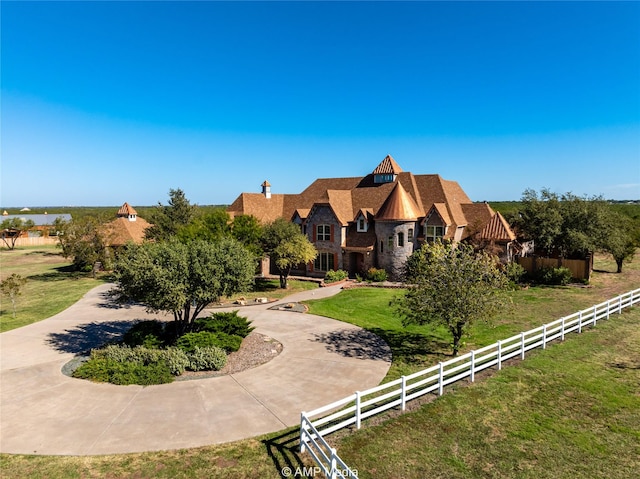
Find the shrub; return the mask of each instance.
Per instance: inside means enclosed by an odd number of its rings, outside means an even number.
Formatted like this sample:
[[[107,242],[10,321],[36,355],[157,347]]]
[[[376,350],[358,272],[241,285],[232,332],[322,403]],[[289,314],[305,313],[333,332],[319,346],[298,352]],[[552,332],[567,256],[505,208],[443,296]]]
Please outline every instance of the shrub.
[[[189,355],[189,369],[193,371],[210,370],[214,370],[216,371],[221,369],[226,365],[227,357],[225,351],[215,346],[211,346],[207,347],[196,347],[194,352]]]
[[[125,334],[123,338],[124,344],[131,346],[144,346],[148,348],[157,348],[163,346],[164,330],[163,323],[157,320],[141,321],[131,327]]]
[[[195,327],[196,331],[222,332],[228,335],[240,336],[242,338],[246,337],[254,328],[250,326],[251,322],[245,317],[239,316],[237,310],[230,312],[221,312],[215,313],[206,318],[199,318],[195,320]]]
[[[369,281],[378,282],[382,282],[386,281],[388,276],[386,271],[387,270],[374,268],[372,267],[367,271],[366,275],[366,279]]]
[[[186,333],[177,339],[176,346],[187,353],[193,353],[196,347],[216,346],[216,333],[208,331],[198,331],[200,332]]]
[[[175,345],[186,353],[191,353],[195,352],[196,347],[201,347],[199,348],[214,346],[221,348],[228,352],[237,351],[240,347],[243,338],[236,335],[231,335],[221,332],[200,331],[195,333],[188,333],[180,337]]]
[[[82,365],[73,373],[74,377],[91,380],[99,382],[107,382],[119,385],[128,385],[132,384],[143,385],[162,384],[172,382],[173,378],[168,366],[164,361],[147,364],[143,364],[135,362],[121,362],[110,359],[104,358],[93,358]]]
[[[504,266],[504,272],[508,280],[512,284],[516,284],[520,282],[526,273],[526,270],[519,264],[514,261],[511,261]]]
[[[540,284],[551,285],[568,285],[572,278],[572,273],[567,267],[558,267],[556,268],[543,268],[536,271],[534,275],[534,280]]]
[[[327,283],[332,283],[344,280],[348,277],[348,273],[346,271],[342,270],[337,270],[335,271],[331,270],[326,273],[324,280]]]
[[[189,364],[189,360],[185,352],[178,348],[172,347],[165,349],[152,349],[140,346],[133,348],[123,345],[110,345],[104,348],[92,350],[91,355],[91,359],[104,359],[110,361],[121,363],[135,363],[146,366],[162,362],[166,364],[173,375],[178,375],[182,374]]]

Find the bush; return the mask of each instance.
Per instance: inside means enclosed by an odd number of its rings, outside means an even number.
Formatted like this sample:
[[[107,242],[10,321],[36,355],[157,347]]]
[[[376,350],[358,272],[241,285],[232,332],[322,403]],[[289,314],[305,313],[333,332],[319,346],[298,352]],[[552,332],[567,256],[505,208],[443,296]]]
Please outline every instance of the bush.
[[[198,331],[200,332],[186,333],[177,339],[176,346],[186,353],[191,353],[195,352],[196,347],[200,347],[215,346],[217,338],[215,333],[207,331]]]
[[[104,348],[92,350],[91,355],[91,359],[103,359],[120,363],[135,363],[147,366],[162,362],[166,363],[172,375],[178,375],[182,374],[189,364],[189,360],[185,352],[178,348],[172,347],[165,349],[152,349],[140,346],[133,348],[123,345],[110,345]]]
[[[337,270],[335,271],[331,270],[326,273],[324,280],[327,283],[331,283],[338,282],[344,280],[348,277],[348,273],[346,271],[342,270]]]
[[[238,336],[242,338],[246,337],[254,328],[250,326],[251,322],[245,317],[239,316],[237,310],[230,312],[221,312],[215,313],[206,318],[199,318],[195,320],[195,331],[207,331],[215,333],[219,332],[234,336]]]
[[[195,333],[188,333],[180,337],[175,345],[186,353],[194,353],[197,347],[201,348],[215,346],[229,352],[237,351],[240,347],[243,338],[236,335],[231,335],[221,332],[200,331]]]
[[[159,321],[153,320],[139,322],[131,327],[125,334],[123,338],[124,345],[133,346],[144,346],[148,348],[157,348],[164,345],[164,325]]]
[[[133,362],[120,362],[105,358],[92,358],[77,369],[73,374],[74,377],[91,380],[99,382],[107,382],[118,385],[129,385],[133,384],[142,385],[148,385],[169,383],[173,381],[173,376],[170,371],[168,366],[164,361],[148,364],[144,364]]]
[[[519,264],[514,261],[511,261],[505,265],[503,270],[510,284],[518,284],[522,279],[526,273],[526,270]]]
[[[382,282],[386,281],[388,276],[386,271],[387,270],[374,268],[372,267],[367,271],[366,275],[366,279],[369,281],[378,282]]]
[[[207,347],[196,347],[194,352],[189,355],[189,369],[193,371],[210,370],[214,370],[216,371],[221,369],[226,365],[227,357],[225,351],[215,346],[211,346]]]
[[[543,268],[536,271],[534,275],[534,280],[538,283],[548,285],[565,285],[569,284],[572,278],[572,273],[567,267],[558,267],[556,268]]]

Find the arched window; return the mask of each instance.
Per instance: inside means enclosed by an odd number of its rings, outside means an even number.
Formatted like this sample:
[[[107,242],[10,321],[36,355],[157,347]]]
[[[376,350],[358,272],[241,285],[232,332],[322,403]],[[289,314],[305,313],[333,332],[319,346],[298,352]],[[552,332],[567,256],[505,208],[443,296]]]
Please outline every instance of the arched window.
[[[398,235],[398,247],[404,247],[404,234],[403,232],[399,232]]]
[[[413,228],[409,228],[408,231],[407,240],[410,242],[412,242],[414,238],[414,230]]]

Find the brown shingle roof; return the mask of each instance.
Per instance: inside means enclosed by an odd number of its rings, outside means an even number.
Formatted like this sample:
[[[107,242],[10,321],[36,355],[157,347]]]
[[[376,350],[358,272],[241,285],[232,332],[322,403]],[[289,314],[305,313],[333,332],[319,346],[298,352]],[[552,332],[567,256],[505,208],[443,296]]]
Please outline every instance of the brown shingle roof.
[[[434,208],[450,228],[447,229],[452,236],[459,227],[475,225],[483,229],[493,217],[494,213],[487,204],[473,204],[457,182],[442,179],[439,175],[416,175],[403,171],[389,154],[376,168],[372,174],[361,177],[325,178],[315,180],[299,194],[274,194],[268,199],[261,193],[241,193],[228,209],[229,215],[252,214],[264,223],[270,222],[280,217],[291,220],[296,212],[301,218],[306,218],[314,204],[325,204],[330,206],[341,224],[346,225],[354,221],[360,211],[367,211],[379,220],[402,219],[418,219]],[[397,174],[396,181],[387,183],[375,183],[374,174]],[[393,194],[403,198],[391,197],[395,189],[402,190]]]
[[[123,246],[130,242],[140,244],[144,239],[144,234],[146,229],[151,226],[146,220],[138,216],[135,222],[123,217],[118,217],[104,226],[104,229],[107,246]]]

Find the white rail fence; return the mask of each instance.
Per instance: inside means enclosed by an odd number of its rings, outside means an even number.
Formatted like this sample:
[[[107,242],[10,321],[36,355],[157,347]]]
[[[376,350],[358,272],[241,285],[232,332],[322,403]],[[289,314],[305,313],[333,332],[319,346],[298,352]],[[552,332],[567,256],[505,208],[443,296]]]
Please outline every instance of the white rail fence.
[[[566,335],[573,332],[581,333],[584,327],[596,325],[599,320],[608,319],[611,314],[621,314],[623,309],[640,303],[640,288],[581,311],[528,331],[441,363],[429,368],[367,390],[359,392],[309,412],[301,412],[300,447],[301,452],[308,450],[320,468],[332,479],[338,478],[357,477],[343,462],[322,436],[353,425],[360,430],[362,420],[398,406],[404,412],[407,402],[429,393],[443,394],[444,387],[466,378],[474,382],[476,373],[494,366],[500,371],[503,362],[513,358],[525,359],[526,352],[539,347],[545,349],[548,343],[557,340],[563,341]]]

